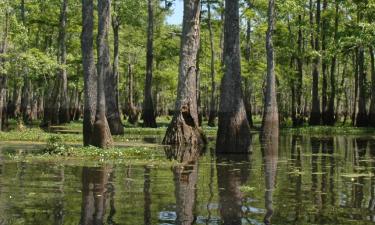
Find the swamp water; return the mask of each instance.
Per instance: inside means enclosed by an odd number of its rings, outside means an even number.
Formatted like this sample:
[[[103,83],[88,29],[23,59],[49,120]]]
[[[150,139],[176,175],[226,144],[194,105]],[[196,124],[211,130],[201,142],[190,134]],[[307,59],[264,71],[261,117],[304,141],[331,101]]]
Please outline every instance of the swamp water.
[[[138,165],[102,163],[101,167],[84,167],[71,164],[39,162],[14,162],[2,159],[4,154],[14,154],[20,151],[33,150],[30,146],[3,144],[0,151],[0,225],[17,224],[118,224],[141,225],[157,224],[161,225],[178,224],[226,224],[230,225],[245,224],[302,224],[372,224],[375,219],[375,138],[358,136],[336,136],[330,137],[286,135],[281,136],[278,144],[269,145],[265,147],[260,145],[258,136],[254,134],[252,146],[253,154],[249,156],[235,155],[215,156],[211,147],[196,161],[177,166],[155,165]],[[172,153],[160,147],[154,150],[163,158],[165,153],[170,157]],[[178,155],[179,158],[191,158],[191,155]]]

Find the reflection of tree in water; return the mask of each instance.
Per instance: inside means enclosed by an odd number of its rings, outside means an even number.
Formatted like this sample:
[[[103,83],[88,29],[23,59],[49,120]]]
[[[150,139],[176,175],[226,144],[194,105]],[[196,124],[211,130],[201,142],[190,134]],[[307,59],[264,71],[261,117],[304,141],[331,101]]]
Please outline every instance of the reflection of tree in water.
[[[150,191],[151,187],[151,181],[150,177],[151,169],[147,166],[145,166],[144,169],[144,185],[143,189],[144,197],[144,225],[150,225],[151,223],[151,195]]]
[[[292,137],[291,156],[292,161],[292,165],[295,171],[299,172],[290,176],[291,182],[295,184],[295,215],[294,224],[298,224],[299,221],[302,213],[302,173],[301,175],[302,170],[301,149],[301,147],[299,146],[302,142],[302,136],[297,135],[293,135]]]
[[[370,212],[372,212],[370,219],[373,222],[375,222],[375,213],[374,215],[375,209],[375,176],[371,177],[371,183],[370,187],[371,187],[370,191],[370,195],[369,208]],[[372,160],[371,166],[372,170],[371,172],[374,174],[375,174],[375,140],[370,140],[369,143],[370,156]]]
[[[275,186],[277,169],[278,157],[278,153],[279,143],[278,136],[271,136],[267,137],[261,137],[261,147],[263,159],[265,180],[265,203],[266,213],[264,218],[264,222],[266,225],[271,224],[271,220],[273,213],[273,193]]]
[[[240,190],[240,187],[245,184],[248,180],[250,172],[250,164],[249,155],[242,154],[238,154],[234,155],[217,155],[216,166],[218,183],[219,195],[220,213],[223,225],[234,225],[241,224],[242,212],[242,201],[244,196]]]
[[[174,159],[180,162],[181,164],[172,168],[174,180],[175,189],[176,205],[176,211],[177,217],[176,224],[181,225],[188,225],[193,224],[196,220],[195,210],[196,204],[197,193],[196,192],[197,188],[196,187],[198,179],[198,159],[202,151],[198,148],[190,147],[180,147],[167,147],[165,150],[166,154],[169,159]]]
[[[367,139],[356,138],[354,143],[353,143],[355,148],[354,149],[353,154],[354,152],[354,173],[361,173],[361,169],[360,168],[366,167],[366,163],[364,160],[368,143]],[[352,183],[352,207],[355,208],[361,208],[364,198],[364,190],[365,177],[361,176],[354,179]],[[363,219],[361,215],[355,215],[356,219]]]
[[[92,168],[84,167],[82,171],[82,197],[81,218],[80,225],[100,225],[104,224],[105,209],[106,207],[107,183],[108,183],[110,168]]]

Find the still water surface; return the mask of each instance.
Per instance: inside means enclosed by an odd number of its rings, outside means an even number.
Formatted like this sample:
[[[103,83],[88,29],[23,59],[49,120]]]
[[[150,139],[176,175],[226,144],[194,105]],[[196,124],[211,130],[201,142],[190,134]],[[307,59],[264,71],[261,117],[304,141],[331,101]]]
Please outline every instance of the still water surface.
[[[375,139],[370,137],[348,136],[318,137],[287,135],[281,136],[279,142],[265,147],[260,145],[259,138],[255,135],[253,139],[252,148],[253,154],[249,156],[239,155],[215,156],[211,147],[195,161],[188,157],[190,162],[177,166],[143,165],[114,165],[109,163],[99,167],[87,167],[59,164],[25,162],[21,163],[1,162],[1,153],[22,150],[26,146],[3,146],[0,152],[0,224],[34,224],[38,225],[51,224],[115,224],[144,225],[155,224],[161,225],[180,224],[226,224],[230,225],[245,224],[299,224],[373,224],[375,220]],[[161,148],[156,151],[171,157],[170,152]],[[177,156],[183,158],[187,156]]]

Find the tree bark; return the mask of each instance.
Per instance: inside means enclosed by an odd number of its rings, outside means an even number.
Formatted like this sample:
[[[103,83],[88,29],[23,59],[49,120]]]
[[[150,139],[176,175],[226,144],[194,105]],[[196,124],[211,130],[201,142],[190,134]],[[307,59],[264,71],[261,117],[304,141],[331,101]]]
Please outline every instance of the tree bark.
[[[119,74],[118,70],[119,54],[119,35],[120,21],[118,16],[114,16],[112,21],[112,25],[114,37],[114,53],[113,70],[111,71],[109,65],[107,73],[105,77],[105,87],[106,109],[106,115],[109,127],[112,135],[119,135],[124,134],[124,128],[121,119],[118,97],[118,86]],[[107,63],[110,63],[109,56],[109,47],[106,48],[108,59],[106,59]]]
[[[144,123],[143,122],[143,127],[149,127],[156,128],[157,126],[155,117],[155,113],[153,101],[152,90],[153,67],[153,50],[154,28],[154,8],[153,0],[148,0],[148,20],[147,39],[147,43],[146,66],[146,74],[144,94],[143,115],[142,115]]]
[[[128,106],[128,122],[134,125],[135,124],[137,124],[138,120],[138,111],[136,107],[134,106],[133,87],[133,73],[132,66],[130,63],[128,66]]]
[[[81,41],[82,45],[82,56],[84,80],[84,109],[83,132],[83,140],[85,146],[92,145],[94,140],[93,133],[96,113],[97,95],[97,72],[95,66],[94,56],[93,39],[94,22],[93,20],[94,16],[93,13],[94,7],[93,0],[82,0],[82,19],[83,23],[82,30],[82,37]]]
[[[106,116],[106,102],[105,85],[105,81],[108,77],[112,76],[112,72],[110,66],[110,60],[108,38],[108,34],[110,23],[110,12],[111,0],[99,0],[98,3],[98,34],[97,38],[98,62],[97,67],[98,71],[97,84],[97,96],[96,115],[95,119],[93,136],[94,138],[93,145],[100,148],[107,148],[112,146],[113,142],[110,130]]]
[[[329,125],[334,125],[336,121],[335,114],[335,109],[334,109],[336,94],[336,84],[335,80],[336,74],[337,54],[335,53],[332,59],[330,72],[330,76],[331,96],[330,94],[328,109],[326,115],[326,124]],[[338,38],[339,15],[339,4],[337,0],[335,0],[335,15],[334,36],[334,45],[337,46]]]
[[[319,96],[319,74],[320,56],[317,54],[320,50],[319,38],[320,36],[320,26],[321,12],[320,8],[321,8],[320,0],[317,0],[316,19],[316,34],[314,46],[317,55],[314,57],[313,62],[313,70],[312,74],[313,78],[312,97],[312,108],[311,108],[309,124],[312,125],[319,125],[321,121],[321,114]]]
[[[297,80],[295,88],[296,100],[296,109],[292,109],[296,112],[295,119],[293,122],[293,126],[298,126],[302,125],[304,121],[303,118],[302,94],[303,82],[303,42],[302,21],[302,15],[298,15],[298,21],[299,25],[298,30],[298,42],[297,40],[298,47],[297,68]]]
[[[7,76],[4,72],[0,72],[0,131],[4,130],[5,126],[4,122],[6,121],[7,115],[7,100],[6,96],[7,88]],[[5,62],[5,60],[1,55],[6,53],[7,52],[8,42],[9,19],[9,13],[7,9],[5,9],[5,20],[3,37],[0,48],[0,69]]]
[[[63,0],[61,8],[60,18],[59,39],[59,63],[62,67],[59,72],[60,85],[59,89],[60,91],[60,95],[59,120],[59,124],[68,123],[70,122],[69,106],[68,93],[68,86],[66,66],[66,34],[67,12],[67,4],[68,0]]]
[[[326,35],[327,29],[327,18],[323,16],[322,25],[322,123],[327,126],[327,121],[328,101],[328,92],[327,94],[328,81],[327,74],[328,66],[326,58],[326,51],[327,39]],[[327,9],[327,0],[323,0],[323,14]]]
[[[358,87],[359,91],[358,100],[358,112],[356,118],[356,125],[357,127],[361,127],[368,126],[368,120],[366,106],[366,99],[365,80],[366,74],[365,70],[364,61],[364,49],[361,45],[358,50],[359,51],[358,56],[358,74],[359,72],[358,81]]]
[[[369,50],[370,54],[371,72],[371,100],[369,117],[370,123],[371,126],[375,126],[375,72],[374,51],[373,47],[370,47]]]
[[[207,11],[208,15],[207,22],[209,33],[210,42],[211,58],[210,64],[211,92],[211,97],[210,102],[209,113],[208,126],[213,127],[215,127],[215,122],[217,114],[216,103],[216,83],[215,78],[216,74],[215,67],[215,54],[214,40],[214,36],[212,28],[211,13],[211,5],[209,1],[207,3]]]
[[[252,87],[249,78],[245,78],[245,82],[244,101],[247,118],[249,122],[249,126],[251,127],[255,126],[253,125],[252,112],[251,98],[252,94]],[[251,50],[251,21],[249,18],[247,21],[246,38],[245,57],[247,64],[250,64]],[[251,5],[252,4],[248,3],[249,6],[248,6],[250,9]]]
[[[221,82],[221,91],[219,113],[218,133],[217,135],[216,152],[220,153],[229,152],[247,152],[250,144],[250,129],[244,105],[241,81],[240,43],[239,0],[226,0],[225,2],[224,43],[224,76]]]
[[[357,109],[358,103],[358,88],[359,68],[358,59],[359,55],[358,52],[358,48],[355,48],[355,52],[353,55],[353,59],[352,64],[355,71],[354,74],[354,80],[355,78],[354,87],[354,97],[352,107],[352,116],[351,114],[352,125],[355,126],[356,122]]]
[[[183,24],[181,40],[179,71],[179,77],[177,95],[175,106],[175,110],[173,118],[168,128],[163,141],[164,144],[179,145],[189,144],[194,145],[198,145],[205,144],[205,137],[199,126],[197,102],[197,91],[196,68],[197,53],[198,53],[200,38],[200,0],[184,0],[184,9]]]
[[[275,63],[275,56],[273,44],[273,36],[275,24],[275,0],[269,0],[268,19],[268,29],[266,37],[267,62],[267,69],[266,88],[264,108],[262,124],[262,135],[273,136],[279,137],[279,120],[277,100],[276,91],[276,86]]]

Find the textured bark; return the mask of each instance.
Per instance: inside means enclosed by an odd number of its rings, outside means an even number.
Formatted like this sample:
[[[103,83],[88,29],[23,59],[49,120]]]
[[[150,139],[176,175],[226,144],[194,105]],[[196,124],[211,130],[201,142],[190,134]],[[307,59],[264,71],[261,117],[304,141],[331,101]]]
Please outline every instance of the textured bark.
[[[251,102],[252,92],[252,86],[250,82],[249,78],[245,78],[244,103],[248,121],[250,127],[254,127],[252,116],[252,106]],[[250,64],[251,50],[251,30],[252,26],[251,21],[249,18],[247,21],[246,38],[245,57],[247,64]],[[249,1],[248,4],[248,8],[252,7]]]
[[[147,43],[146,66],[146,74],[144,94],[144,98],[143,111],[142,115],[144,123],[143,122],[143,127],[149,127],[156,128],[157,126],[155,117],[155,113],[153,101],[152,90],[153,67],[153,50],[154,28],[154,11],[153,7],[154,7],[153,0],[148,0],[148,20],[147,39]]]
[[[179,145],[189,144],[194,145],[205,144],[205,138],[202,131],[199,127],[197,101],[197,90],[196,67],[197,53],[198,53],[200,38],[200,0],[184,0],[184,7],[183,26],[181,40],[180,60],[179,67],[179,77],[177,95],[175,106],[175,110],[173,118],[168,128],[163,141],[164,144]]]
[[[5,128],[5,124],[4,123],[7,117],[7,100],[6,96],[7,88],[7,75],[4,73],[0,72],[0,131],[4,129]],[[6,53],[7,52],[9,23],[9,13],[7,9],[5,11],[5,24],[3,32],[3,38],[1,42],[0,51],[0,68],[2,67],[5,62],[5,59],[1,57],[1,55]]]
[[[216,83],[215,78],[216,74],[215,67],[215,61],[216,61],[215,57],[214,36],[212,28],[211,13],[211,5],[209,1],[207,3],[207,11],[208,15],[207,22],[209,32],[210,44],[211,55],[210,68],[211,88],[211,97],[210,102],[209,113],[208,126],[213,127],[215,127],[215,122],[217,114],[216,101]]]
[[[337,54],[334,54],[334,55],[331,62],[330,76],[331,96],[330,94],[328,109],[326,113],[326,124],[329,125],[334,125],[336,121],[335,115],[335,111],[334,107],[335,105],[336,91],[336,84],[335,79],[337,59]],[[336,47],[338,44],[338,36],[339,16],[339,5],[338,0],[335,0],[335,15],[334,36],[334,43]],[[339,108],[335,109],[338,110],[338,109]]]
[[[93,33],[94,25],[93,16],[94,18],[93,11],[94,9],[93,0],[83,0],[82,3],[83,28],[82,33],[82,38],[81,42],[82,46],[82,56],[84,79],[84,109],[83,132],[83,140],[85,146],[92,145],[93,141],[93,132],[96,112],[97,96],[97,72],[95,66],[94,56],[93,39]]]
[[[31,122],[31,89],[32,84],[27,74],[27,71],[25,71],[24,78],[24,84],[22,89],[21,106],[21,111],[23,122],[26,124],[30,124]]]
[[[370,47],[369,52],[370,50],[371,73],[371,100],[369,116],[370,124],[371,126],[375,126],[375,68],[374,51],[373,47]]]
[[[359,47],[358,59],[358,74],[359,72],[358,81],[358,87],[359,91],[358,100],[358,112],[356,116],[356,125],[357,127],[361,127],[368,126],[368,120],[366,106],[366,99],[365,80],[366,74],[365,70],[364,61],[364,49],[363,47]]]
[[[356,119],[358,102],[358,79],[359,75],[358,70],[359,72],[358,66],[359,68],[358,59],[359,55],[358,54],[358,48],[355,49],[355,54],[353,54],[353,60],[352,64],[355,72],[354,73],[354,97],[352,107],[352,113],[351,118],[353,127],[356,123]]]
[[[130,63],[128,66],[128,114],[128,122],[132,124],[137,124],[139,114],[137,109],[134,105],[133,90],[133,73],[132,66]]]
[[[67,12],[67,4],[68,0],[63,0],[61,8],[60,18],[59,37],[59,63],[62,67],[59,72],[60,85],[59,89],[60,91],[59,96],[60,104],[58,114],[59,112],[59,124],[68,123],[70,122],[69,106],[68,93],[68,86],[66,66],[66,34]]]
[[[312,75],[313,79],[312,92],[312,103],[309,122],[310,125],[319,125],[321,121],[321,114],[319,96],[319,74],[320,56],[318,55],[314,57],[313,62],[313,70]],[[314,46],[316,52],[320,52],[319,36],[320,38],[320,25],[321,13],[320,9],[321,7],[320,0],[317,0],[316,19],[316,34]]]
[[[109,46],[108,41],[108,34],[110,23],[110,10],[111,0],[99,0],[98,3],[98,34],[97,38],[98,62],[97,67],[98,71],[97,82],[97,98],[96,113],[93,134],[94,138],[92,144],[97,147],[102,148],[107,148],[112,146],[113,142],[110,130],[106,116],[106,104],[105,85],[105,81],[112,73],[110,66]]]
[[[328,83],[328,78],[327,74],[328,66],[326,58],[327,56],[326,52],[327,40],[327,18],[323,16],[322,25],[322,56],[323,60],[322,61],[322,123],[327,126],[327,121],[328,101],[328,95],[327,91]],[[323,9],[322,13],[324,14],[327,9],[327,0],[323,0]]]
[[[11,103],[12,110],[10,112],[10,116],[13,118],[19,118],[21,111],[21,93],[22,93],[18,86],[17,82],[15,82],[13,88],[12,105]]]
[[[303,46],[303,42],[302,21],[302,15],[298,15],[298,20],[299,24],[298,29],[298,47],[297,68],[297,75],[298,73],[296,89],[297,99],[297,109],[296,120],[294,124],[295,125],[302,125],[304,121],[303,116],[302,96],[303,80],[303,52],[304,54]]]
[[[121,119],[118,97],[118,92],[119,74],[118,70],[119,56],[119,37],[120,19],[116,15],[112,20],[112,25],[114,37],[114,53],[113,68],[111,72],[109,65],[106,70],[105,81],[105,86],[106,108],[106,115],[110,130],[112,135],[119,135],[124,134],[124,128]],[[110,47],[106,47],[105,59],[106,63],[110,64],[109,54],[109,48]],[[106,40],[106,45],[108,46],[108,40]]]
[[[219,111],[219,119],[217,140],[216,147],[216,151],[220,153],[229,152],[247,152],[250,144],[250,131],[243,100],[241,81],[240,45],[239,8],[239,4],[238,0],[226,0],[225,3],[224,48],[224,76],[221,82],[221,91]]]
[[[273,36],[275,24],[275,0],[269,0],[268,19],[268,29],[266,37],[267,62],[267,70],[266,87],[264,109],[263,113],[262,128],[262,135],[279,136],[279,120],[277,100],[276,91],[276,86],[275,63],[275,56],[273,44]]]
[[[251,165],[250,160],[248,155],[218,155],[216,163],[219,194],[219,199],[221,220],[222,220],[221,224],[226,225],[241,225],[242,223],[243,211],[242,211],[244,196],[240,189],[241,186],[247,183],[251,169]]]

